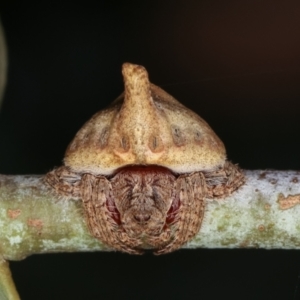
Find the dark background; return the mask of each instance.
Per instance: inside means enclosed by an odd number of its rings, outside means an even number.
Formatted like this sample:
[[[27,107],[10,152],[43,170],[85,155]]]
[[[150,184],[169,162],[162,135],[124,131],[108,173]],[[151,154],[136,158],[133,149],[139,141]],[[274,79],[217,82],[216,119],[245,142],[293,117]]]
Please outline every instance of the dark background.
[[[150,79],[203,117],[223,140],[228,150],[228,157],[245,169],[300,169],[299,151],[300,65],[300,1],[209,0],[195,1],[124,1],[120,3],[106,0],[92,4],[85,1],[80,4],[22,1],[1,1],[0,14],[6,34],[9,53],[9,65],[8,84],[0,114],[0,173],[11,174],[45,173],[61,163],[66,146],[84,122],[93,114],[104,107],[122,92],[121,64],[126,61],[144,65],[150,73]],[[12,272],[22,299],[209,299],[300,299],[300,251],[260,250],[199,250],[181,250],[169,255],[158,257],[148,254],[144,256],[133,256],[117,253],[100,253],[35,255],[23,261],[11,263]]]

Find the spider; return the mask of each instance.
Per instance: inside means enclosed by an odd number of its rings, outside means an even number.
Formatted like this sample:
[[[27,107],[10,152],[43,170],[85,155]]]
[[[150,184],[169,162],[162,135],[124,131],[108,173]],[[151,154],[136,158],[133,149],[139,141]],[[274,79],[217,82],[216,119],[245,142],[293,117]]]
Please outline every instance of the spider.
[[[65,197],[82,199],[88,226],[92,235],[114,249],[132,254],[142,254],[144,249],[153,249],[155,254],[162,254],[174,251],[193,238],[200,229],[204,214],[206,198],[216,199],[228,196],[242,185],[245,180],[241,170],[226,159],[226,151],[222,142],[205,121],[160,88],[149,82],[147,71],[142,66],[125,63],[122,70],[125,84],[125,92],[114,101],[108,108],[97,113],[81,128],[67,149],[64,160],[64,165],[46,174],[44,180],[57,194]]]

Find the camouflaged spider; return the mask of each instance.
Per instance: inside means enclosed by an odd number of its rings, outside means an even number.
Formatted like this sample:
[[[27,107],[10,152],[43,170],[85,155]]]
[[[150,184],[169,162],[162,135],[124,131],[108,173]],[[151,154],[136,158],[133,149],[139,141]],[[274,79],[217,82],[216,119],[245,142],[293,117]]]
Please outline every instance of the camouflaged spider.
[[[82,199],[88,225],[92,235],[114,249],[133,254],[140,254],[145,249],[153,249],[155,254],[167,253],[177,249],[195,236],[200,229],[205,209],[205,198],[219,198],[229,195],[244,183],[244,176],[237,166],[226,160],[226,153],[224,145],[206,122],[160,88],[150,83],[146,69],[141,66],[125,63],[122,70],[125,84],[125,92],[112,103],[108,108],[97,113],[80,129],[66,151],[64,165],[46,174],[44,181],[58,194],[65,197]]]

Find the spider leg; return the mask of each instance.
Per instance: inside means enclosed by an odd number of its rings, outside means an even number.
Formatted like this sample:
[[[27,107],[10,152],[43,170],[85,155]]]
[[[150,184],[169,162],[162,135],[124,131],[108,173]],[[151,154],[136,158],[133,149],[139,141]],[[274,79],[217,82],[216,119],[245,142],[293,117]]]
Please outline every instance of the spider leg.
[[[97,189],[98,189],[93,199],[94,199],[95,208],[96,212],[101,212],[101,214],[96,213],[97,220],[103,229],[104,234],[105,233],[109,232],[110,238],[112,243],[110,245],[118,250],[127,252],[133,254],[139,254],[143,253],[139,250],[135,249],[142,243],[136,239],[131,238],[127,235],[115,221],[112,217],[107,207],[107,201],[108,197],[112,197],[112,190],[111,183],[104,177],[99,177],[99,181],[96,185]],[[104,203],[101,208],[98,205],[99,203]]]
[[[167,228],[158,236],[149,236],[148,235],[147,240],[152,247],[157,249],[161,247],[161,245],[165,245],[170,241],[171,235],[171,230],[168,228]]]
[[[183,175],[179,176],[175,183],[176,187],[176,193],[180,200],[180,206],[178,214],[178,218],[172,227],[173,232],[172,235],[174,236],[173,240],[162,248],[156,251],[155,254],[163,254],[174,251],[187,242],[199,231],[203,217],[204,213],[205,206],[206,184],[204,176],[201,172],[197,172],[189,175]]]
[[[92,234],[101,241],[114,249],[133,254],[139,254],[142,252],[135,248],[139,245],[139,242],[128,237],[122,231],[119,225],[113,219],[106,205],[108,197],[112,195],[110,182],[103,176],[96,176],[89,174],[84,174],[82,180],[82,199],[86,214],[87,223]]]
[[[242,185],[243,185],[245,181],[245,177],[243,173],[238,166],[227,161],[221,169],[209,172],[205,174],[206,181],[208,190],[207,197],[216,199],[219,198],[224,198],[232,193],[236,190]]]
[[[63,166],[60,167],[55,169],[49,172],[44,176],[43,181],[45,184],[53,188],[57,194],[62,195],[66,197],[80,198],[80,194],[81,176],[80,174],[73,172],[67,167]]]

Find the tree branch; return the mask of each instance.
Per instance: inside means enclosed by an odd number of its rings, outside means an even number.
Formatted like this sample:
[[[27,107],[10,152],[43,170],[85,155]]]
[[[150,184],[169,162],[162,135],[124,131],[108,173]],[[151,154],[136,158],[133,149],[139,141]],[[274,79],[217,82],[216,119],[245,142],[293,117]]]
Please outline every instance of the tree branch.
[[[22,259],[29,255],[37,253],[60,252],[89,251],[102,250],[107,248],[89,234],[83,217],[83,213],[80,201],[65,200],[56,198],[43,183],[40,176],[6,176],[0,175],[0,235],[1,249],[3,257],[8,260],[17,260]]]
[[[247,182],[236,192],[226,199],[216,200],[208,200],[203,224],[199,234],[184,248],[238,248],[242,247],[273,248],[300,248],[300,221],[298,217],[300,210],[300,206],[294,206],[300,202],[300,173],[292,171],[246,171]],[[10,176],[0,175],[0,229],[1,255],[8,260],[18,260],[35,253],[86,251],[93,251],[110,250],[106,246],[89,234],[83,215],[82,201],[59,199],[41,182],[41,176]]]
[[[294,171],[245,171],[246,177],[246,183],[230,196],[225,199],[215,200],[207,200],[206,211],[202,227],[197,236],[182,248],[248,248],[252,247],[270,249],[295,249],[300,248],[300,206],[296,205],[300,203],[300,172]],[[81,201],[75,200],[58,199],[43,183],[40,176],[10,176],[0,175],[0,253],[3,257],[0,267],[0,296],[4,299],[18,300],[19,298],[9,271],[8,264],[5,260],[19,260],[36,253],[95,251],[106,251],[110,249],[90,235],[85,222]]]

